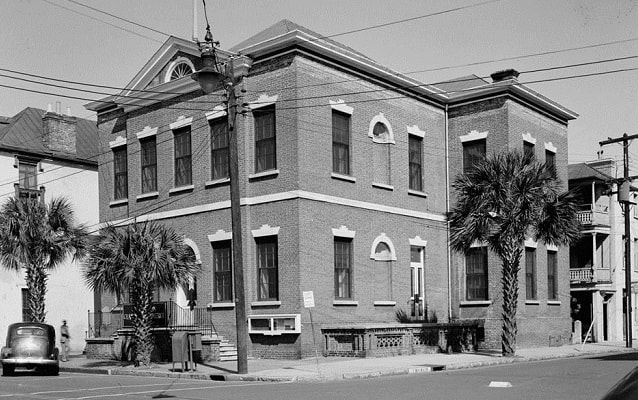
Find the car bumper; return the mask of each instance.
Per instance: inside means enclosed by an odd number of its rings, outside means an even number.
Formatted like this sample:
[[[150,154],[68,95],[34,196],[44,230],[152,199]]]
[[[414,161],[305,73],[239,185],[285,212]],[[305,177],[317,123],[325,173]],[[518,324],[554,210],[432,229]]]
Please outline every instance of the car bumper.
[[[60,364],[58,360],[45,359],[23,358],[9,358],[0,360],[0,364],[5,365],[13,365],[17,366],[24,365],[47,366],[51,366]]]

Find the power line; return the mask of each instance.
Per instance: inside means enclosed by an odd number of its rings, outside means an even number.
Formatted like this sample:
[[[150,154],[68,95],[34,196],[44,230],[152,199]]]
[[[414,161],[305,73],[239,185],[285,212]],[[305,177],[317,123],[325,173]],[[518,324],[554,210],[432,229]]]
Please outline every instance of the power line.
[[[330,35],[322,36],[314,40],[318,40],[335,37],[371,30],[393,25],[409,22],[417,20],[445,14],[467,9],[473,8],[492,3],[503,1],[504,0],[491,0],[478,3],[454,8],[432,13],[415,17],[408,18],[394,21],[386,23],[378,24],[367,27],[352,30]]]
[[[109,16],[126,22],[134,25],[151,31],[165,36],[171,36],[171,35],[153,28],[147,26],[127,19],[110,13],[104,11],[78,2],[74,0],[66,0],[69,2],[92,10]]]
[[[154,39],[139,33],[122,27],[102,20],[94,17],[69,8],[53,2],[48,0],[41,0],[53,6],[61,8],[66,10],[83,16],[91,19],[105,24],[138,36],[158,43],[162,43],[161,41]]]

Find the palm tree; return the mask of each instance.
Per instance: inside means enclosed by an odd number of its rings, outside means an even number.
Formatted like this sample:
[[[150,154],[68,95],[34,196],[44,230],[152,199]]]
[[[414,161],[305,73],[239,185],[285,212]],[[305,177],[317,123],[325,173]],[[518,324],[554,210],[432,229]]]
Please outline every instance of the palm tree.
[[[45,300],[49,273],[72,255],[74,260],[79,259],[85,255],[87,231],[84,226],[75,224],[73,211],[70,203],[65,197],[53,198],[49,204],[32,199],[9,198],[0,208],[0,262],[4,268],[17,271],[24,270],[28,294],[28,307],[31,320],[35,322],[46,322]]]
[[[550,245],[568,245],[579,238],[579,224],[576,218],[577,207],[573,193],[564,190],[553,166],[541,163],[532,155],[512,151],[493,155],[482,160],[471,170],[457,176],[452,185],[457,197],[456,205],[450,213],[451,245],[454,250],[465,253],[475,241],[485,243],[502,261],[502,274],[501,278],[503,299],[502,322],[502,355],[507,356],[515,355],[517,330],[516,317],[518,294],[518,275],[525,239],[529,237]]]
[[[100,234],[92,244],[84,264],[84,277],[88,286],[95,291],[105,291],[115,294],[129,291],[132,308],[132,321],[134,329],[133,340],[133,353],[136,364],[150,365],[153,347],[152,326],[152,304],[154,291],[174,288],[185,283],[201,269],[195,261],[192,251],[184,244],[183,237],[170,228],[156,222],[132,223],[125,227],[118,227],[109,224],[101,230]]]

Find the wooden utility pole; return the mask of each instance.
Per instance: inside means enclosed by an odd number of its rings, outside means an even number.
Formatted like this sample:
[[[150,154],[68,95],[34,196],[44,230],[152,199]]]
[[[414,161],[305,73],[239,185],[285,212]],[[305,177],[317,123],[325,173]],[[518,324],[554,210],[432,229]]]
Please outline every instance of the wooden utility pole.
[[[630,136],[625,133],[622,137],[599,142],[600,146],[615,143],[622,143],[623,147],[623,157],[624,175],[622,181],[618,189],[618,201],[623,205],[625,230],[625,291],[624,297],[626,310],[625,317],[625,325],[626,347],[632,348],[632,311],[631,288],[631,223],[630,212],[632,203],[629,196],[632,176],[631,178],[629,174],[629,154],[628,156],[629,141],[638,137],[638,135],[632,135]]]
[[[242,233],[240,201],[238,154],[238,146],[237,133],[235,129],[235,122],[237,111],[235,87],[238,82],[233,73],[233,61],[232,57],[228,60],[227,75],[231,82],[227,89],[228,104],[227,109],[229,144],[229,168],[232,236],[233,272],[237,342],[237,364],[238,374],[247,374],[247,323],[245,301],[242,242]]]

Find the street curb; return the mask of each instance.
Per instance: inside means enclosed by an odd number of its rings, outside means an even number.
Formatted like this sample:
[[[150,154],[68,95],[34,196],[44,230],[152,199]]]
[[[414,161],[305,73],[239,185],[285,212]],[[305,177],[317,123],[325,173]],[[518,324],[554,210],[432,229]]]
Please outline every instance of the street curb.
[[[103,369],[80,367],[59,367],[62,372],[110,375],[139,376],[200,380],[244,382],[297,382],[301,381],[310,382],[342,380],[367,379],[385,376],[404,375],[423,373],[429,373],[442,370],[456,370],[519,363],[531,362],[615,353],[625,353],[634,352],[638,350],[631,348],[616,348],[612,349],[588,350],[565,354],[531,356],[498,357],[488,361],[467,362],[455,364],[416,366],[401,368],[361,372],[346,373],[330,375],[325,375],[321,372],[317,375],[273,376],[249,374],[245,375],[233,374],[209,374],[192,372],[188,373],[180,372],[141,370],[118,368]]]

